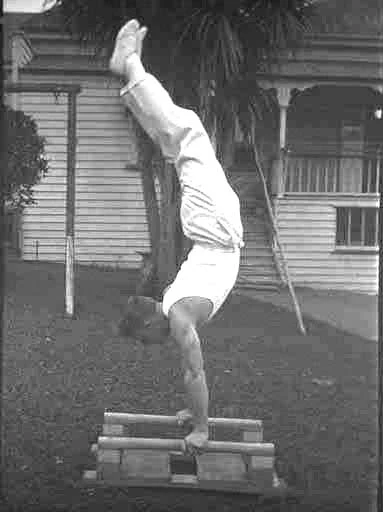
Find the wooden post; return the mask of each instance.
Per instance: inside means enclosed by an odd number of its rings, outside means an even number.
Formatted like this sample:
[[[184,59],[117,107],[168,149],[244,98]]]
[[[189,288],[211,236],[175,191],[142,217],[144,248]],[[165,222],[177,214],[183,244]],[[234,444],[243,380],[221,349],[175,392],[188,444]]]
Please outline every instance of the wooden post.
[[[77,85],[69,85],[53,83],[40,84],[30,83],[9,83],[5,85],[5,91],[12,93],[24,92],[25,93],[43,93],[68,94],[68,119],[67,124],[68,128],[67,159],[67,193],[66,216],[66,282],[65,301],[66,313],[72,317],[74,313],[74,229],[75,207],[75,176],[76,154],[76,95],[81,92],[81,87]]]
[[[291,95],[291,89],[288,87],[277,87],[277,97],[280,110],[279,137],[279,165],[274,169],[278,173],[276,181],[277,185],[277,197],[281,197],[284,192],[284,172],[288,169],[285,169],[285,157],[287,129],[287,111],[289,106]]]
[[[6,318],[5,315],[5,306],[7,297],[6,284],[6,252],[5,241],[6,237],[5,214],[5,200],[1,191],[5,189],[5,173],[0,171],[0,378],[1,396],[3,396],[3,378],[5,331]],[[2,170],[5,166],[5,157],[6,153],[5,140],[4,134],[0,140],[0,163]],[[0,66],[0,101],[2,106],[4,103],[4,76],[5,78],[4,66]],[[0,49],[1,55],[4,55],[3,51],[4,41],[4,25],[0,23]],[[3,433],[3,409],[0,405],[0,432]],[[3,450],[0,450],[0,467],[4,468],[4,459]],[[3,489],[3,481],[2,472],[0,472],[0,488]],[[4,126],[3,114],[0,112],[0,121],[2,126]],[[3,15],[3,10],[1,9],[0,14]]]
[[[67,180],[66,203],[66,237],[65,280],[65,311],[68,316],[73,317],[74,313],[74,275],[75,253],[75,180],[76,154],[76,102],[75,93],[68,93],[68,118],[67,122],[68,130],[67,155]]]

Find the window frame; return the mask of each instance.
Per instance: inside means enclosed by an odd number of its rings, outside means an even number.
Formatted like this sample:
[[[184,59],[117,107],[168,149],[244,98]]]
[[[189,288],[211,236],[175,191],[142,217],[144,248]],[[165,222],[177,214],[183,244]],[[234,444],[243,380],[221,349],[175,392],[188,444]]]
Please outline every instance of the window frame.
[[[379,207],[375,205],[366,205],[354,204],[350,204],[334,205],[335,213],[334,253],[359,253],[363,254],[370,253],[376,254],[379,250]],[[348,210],[348,222],[350,222],[351,211],[352,209],[361,210],[361,231],[365,225],[365,214],[362,213],[367,210],[371,210],[375,211],[376,218],[375,237],[376,245],[351,245],[339,244],[337,243],[338,237],[338,213],[340,209],[344,210]],[[347,226],[348,234],[347,238],[350,242],[351,234],[351,225]],[[366,238],[361,232],[362,240]]]

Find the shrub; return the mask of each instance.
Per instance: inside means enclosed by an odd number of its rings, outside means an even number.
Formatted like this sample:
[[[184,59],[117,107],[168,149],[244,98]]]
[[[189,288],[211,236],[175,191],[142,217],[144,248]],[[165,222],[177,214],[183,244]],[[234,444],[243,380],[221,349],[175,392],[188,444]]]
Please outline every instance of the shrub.
[[[2,174],[1,198],[9,208],[22,208],[27,205],[37,203],[33,197],[33,188],[48,171],[48,161],[45,154],[45,139],[38,135],[37,124],[32,118],[21,111],[12,109],[7,106],[1,106],[2,124],[5,135],[4,141],[5,147]]]

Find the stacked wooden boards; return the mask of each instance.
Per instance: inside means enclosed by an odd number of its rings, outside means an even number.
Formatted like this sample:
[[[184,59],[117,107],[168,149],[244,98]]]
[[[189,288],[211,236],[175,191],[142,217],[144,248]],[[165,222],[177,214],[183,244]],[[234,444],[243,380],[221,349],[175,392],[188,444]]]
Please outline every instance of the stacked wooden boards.
[[[151,426],[155,425],[166,428],[178,426],[178,418],[174,416],[105,412],[103,431],[96,444],[92,445],[92,451],[96,456],[96,470],[84,471],[84,481],[91,485],[97,484],[122,487],[167,487],[263,494],[282,493],[285,487],[275,474],[274,467],[274,444],[263,442],[263,426],[260,420],[229,418],[209,418],[209,429],[214,431],[230,429],[240,433],[240,441],[227,441],[210,438],[202,453],[194,456],[185,453],[184,434],[178,438],[130,436],[134,425]]]

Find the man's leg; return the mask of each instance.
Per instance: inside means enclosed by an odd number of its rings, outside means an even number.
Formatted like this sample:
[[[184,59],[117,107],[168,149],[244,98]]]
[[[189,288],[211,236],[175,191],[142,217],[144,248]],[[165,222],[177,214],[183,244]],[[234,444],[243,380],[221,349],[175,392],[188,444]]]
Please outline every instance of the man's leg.
[[[208,439],[208,405],[209,399],[200,340],[196,328],[208,321],[213,305],[208,299],[196,297],[188,297],[178,301],[169,309],[169,318],[171,334],[180,348],[184,375],[184,383],[193,429],[191,433],[185,438],[186,447],[189,452],[194,453],[203,447]],[[189,416],[186,411],[182,411],[180,418]]]
[[[160,146],[164,156],[177,165],[179,160],[192,159],[209,169],[220,168],[208,135],[196,113],[175,104],[168,93],[159,81],[153,76],[146,72],[141,60],[142,44],[147,31],[146,27],[140,27],[136,20],[131,20],[120,31],[117,37],[115,49],[110,64],[110,70],[126,79],[127,84],[122,91],[122,98],[124,103],[131,111],[142,127],[154,141]]]

